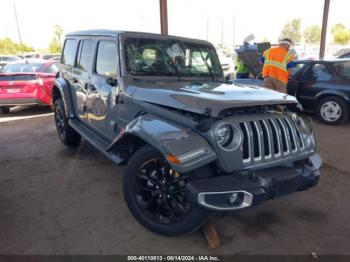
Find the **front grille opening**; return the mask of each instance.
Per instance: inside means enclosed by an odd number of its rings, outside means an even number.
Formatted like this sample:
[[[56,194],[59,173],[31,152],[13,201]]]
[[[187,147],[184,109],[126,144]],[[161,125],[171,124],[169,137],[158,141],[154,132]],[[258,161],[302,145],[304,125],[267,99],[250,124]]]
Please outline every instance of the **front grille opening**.
[[[255,158],[259,158],[261,154],[260,153],[260,145],[259,141],[260,137],[259,136],[259,132],[255,122],[251,121],[250,120],[250,124],[252,131],[253,138],[254,152],[254,156]]]
[[[241,123],[239,124],[243,134],[243,142],[242,147],[243,155],[243,159],[249,159],[249,141],[248,132],[244,123]]]
[[[289,134],[291,146],[292,150],[296,150],[296,145],[292,129],[291,130],[291,126],[289,120],[285,119],[281,120],[284,121],[287,128],[287,130]]]
[[[279,154],[280,152],[279,147],[278,136],[276,127],[271,119],[268,119],[268,121],[270,125],[272,133],[273,143],[274,150],[274,154]]]
[[[268,131],[267,127],[264,121],[260,120],[259,121],[260,125],[262,129],[263,140],[264,154],[265,156],[269,156],[271,155],[270,148],[270,142],[269,138]]]
[[[279,120],[278,118],[277,123],[279,127],[281,132],[281,136],[282,144],[283,152],[287,152],[288,150],[287,139],[287,135],[280,119]]]
[[[303,148],[303,144],[301,134],[297,126],[296,125],[296,124],[293,120],[292,122],[297,136],[297,140],[299,147],[299,148]]]

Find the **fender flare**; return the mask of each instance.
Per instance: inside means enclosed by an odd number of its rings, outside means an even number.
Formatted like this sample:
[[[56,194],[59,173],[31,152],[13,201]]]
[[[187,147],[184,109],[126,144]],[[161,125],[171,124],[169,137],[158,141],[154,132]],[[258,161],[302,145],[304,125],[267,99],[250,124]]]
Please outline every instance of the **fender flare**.
[[[56,78],[52,92],[53,101],[54,101],[58,94],[57,93],[58,91],[63,101],[65,107],[66,117],[69,118],[75,118],[74,109],[71,94],[70,90],[70,86],[68,82],[65,79],[61,78]]]
[[[343,92],[336,90],[326,90],[321,92],[316,95],[316,102],[318,102],[322,97],[329,96],[338,96],[342,98],[348,103],[350,102],[350,100],[349,96],[348,96]]]
[[[117,152],[124,143],[131,137],[136,137],[160,151],[167,159],[171,167],[178,172],[183,173],[196,169],[218,159],[214,151],[207,141],[200,135],[194,132],[190,129],[168,121],[153,115],[148,114],[146,115],[142,115],[136,118],[120,131],[119,133],[107,150],[109,153]],[[179,162],[169,161],[170,157],[175,157]]]

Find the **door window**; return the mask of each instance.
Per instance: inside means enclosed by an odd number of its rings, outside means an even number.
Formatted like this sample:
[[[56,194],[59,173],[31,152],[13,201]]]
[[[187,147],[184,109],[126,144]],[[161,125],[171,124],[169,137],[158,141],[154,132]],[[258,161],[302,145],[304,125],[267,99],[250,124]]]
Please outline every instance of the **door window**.
[[[116,77],[117,75],[117,48],[115,42],[111,41],[100,41],[98,45],[95,70],[97,74],[108,77]]]
[[[74,66],[76,52],[77,46],[77,41],[74,39],[67,39],[65,42],[64,48],[62,56],[62,61],[61,59],[62,64],[73,66]]]
[[[332,79],[332,75],[326,67],[325,65],[321,64],[315,64],[312,69],[308,78],[309,81],[327,81],[331,79]]]
[[[82,40],[80,42],[78,54],[77,63],[77,68],[81,69],[85,71],[88,71],[91,63],[92,53],[93,45],[93,41],[91,40]]]

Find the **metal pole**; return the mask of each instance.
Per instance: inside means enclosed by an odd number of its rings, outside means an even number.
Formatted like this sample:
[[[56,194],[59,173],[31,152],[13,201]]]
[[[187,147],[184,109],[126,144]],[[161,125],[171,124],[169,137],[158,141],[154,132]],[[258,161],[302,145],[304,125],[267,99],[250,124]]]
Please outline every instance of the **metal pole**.
[[[206,19],[206,39],[208,42],[209,38],[209,21],[210,20]]]
[[[223,17],[221,17],[221,47],[223,47],[223,43],[224,39],[223,40],[224,36],[224,28],[223,30],[224,24]]]
[[[233,29],[232,34],[233,34],[232,37],[232,41],[233,51],[235,48],[235,39],[236,41],[235,36],[236,21],[235,15],[234,17],[233,15],[232,26]]]
[[[325,53],[326,37],[328,20],[329,8],[330,4],[330,0],[325,0],[324,3],[323,19],[322,26],[321,36],[320,49],[319,58],[322,59],[324,58]]]
[[[15,4],[13,5],[14,13],[16,21],[17,28],[19,40],[21,45],[22,45],[22,39],[20,29],[17,15],[16,6]]]
[[[168,33],[168,23],[167,6],[167,0],[160,0],[160,16],[161,30],[161,34],[167,35]]]

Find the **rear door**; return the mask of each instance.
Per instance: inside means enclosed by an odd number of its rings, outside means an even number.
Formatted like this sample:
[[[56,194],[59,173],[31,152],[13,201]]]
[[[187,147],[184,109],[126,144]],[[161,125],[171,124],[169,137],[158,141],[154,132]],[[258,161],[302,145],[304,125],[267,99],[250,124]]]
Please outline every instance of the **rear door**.
[[[95,59],[92,72],[93,71],[89,86],[89,91],[87,101],[88,113],[91,126],[99,133],[107,139],[113,139],[115,136],[117,128],[117,123],[115,123],[115,117],[117,113],[117,108],[118,104],[116,101],[118,90],[118,51],[117,42],[115,39],[105,38],[98,41],[94,57]]]
[[[326,64],[321,62],[317,62],[311,66],[307,71],[302,79],[298,85],[297,98],[299,102],[303,105],[304,109],[309,110],[314,110],[316,105],[316,96],[318,93],[328,89],[332,89],[332,85],[334,87],[338,85],[338,80],[333,73],[327,66]]]
[[[79,39],[75,62],[74,62],[72,67],[70,83],[72,87],[73,98],[76,102],[76,114],[82,121],[87,123],[89,122],[87,112],[87,94],[89,86],[91,67],[93,47],[94,47],[94,40],[90,39]]]

